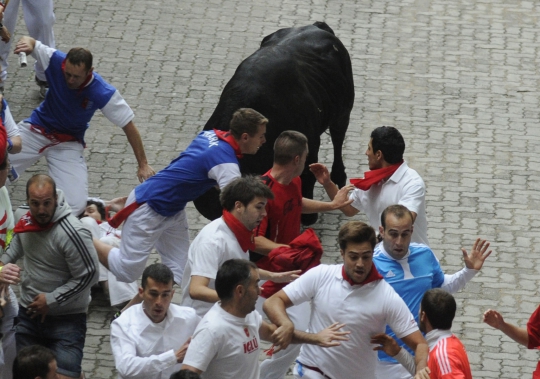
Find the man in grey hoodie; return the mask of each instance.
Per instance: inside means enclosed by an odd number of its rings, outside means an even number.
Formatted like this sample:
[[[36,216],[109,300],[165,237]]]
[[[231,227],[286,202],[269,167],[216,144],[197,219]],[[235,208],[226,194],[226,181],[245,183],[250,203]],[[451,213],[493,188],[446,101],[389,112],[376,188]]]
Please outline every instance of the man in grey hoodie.
[[[86,331],[86,314],[90,300],[90,288],[98,279],[98,261],[90,233],[77,218],[73,216],[61,190],[57,191],[54,180],[46,175],[35,175],[27,182],[26,193],[30,211],[20,219],[14,230],[15,234],[7,251],[0,259],[0,284],[15,284],[21,281],[21,297],[15,336],[18,351],[24,347],[37,344],[45,346],[52,350],[57,359],[59,378],[77,378],[82,377],[81,365]],[[19,259],[23,260],[24,272],[15,263]]]

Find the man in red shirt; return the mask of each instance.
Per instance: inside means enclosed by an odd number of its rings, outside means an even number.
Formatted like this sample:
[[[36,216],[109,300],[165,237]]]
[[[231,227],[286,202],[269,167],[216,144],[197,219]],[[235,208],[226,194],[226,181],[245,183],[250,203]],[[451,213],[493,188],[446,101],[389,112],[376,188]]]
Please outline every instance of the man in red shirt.
[[[302,185],[300,176],[303,171],[308,153],[308,141],[305,135],[296,131],[289,130],[281,133],[274,143],[274,163],[272,168],[262,176],[263,180],[270,188],[274,194],[274,198],[268,201],[266,208],[268,214],[255,231],[256,252],[265,256],[272,250],[281,246],[288,246],[290,242],[300,235],[301,219],[302,214],[325,212],[339,209],[352,203],[348,198],[349,192],[354,189],[353,185],[344,186],[336,195],[333,201],[326,202],[303,198],[301,189]]]
[[[483,321],[492,327],[501,331],[509,337],[520,344],[525,346],[529,349],[540,349],[540,306],[532,313],[527,324],[527,328],[520,328],[515,325],[505,322],[502,315],[498,312],[490,309],[483,314]],[[540,379],[540,361],[537,365],[536,369],[533,373],[532,379]]]
[[[355,187],[351,185],[342,188],[331,202],[318,201],[302,197],[302,184],[300,176],[304,169],[308,151],[308,142],[305,135],[296,131],[289,130],[281,133],[274,143],[274,163],[272,168],[262,176],[263,180],[272,191],[275,199],[269,199],[266,205],[266,216],[255,230],[255,253],[251,253],[251,260],[255,261],[260,268],[281,271],[280,266],[265,266],[268,264],[272,265],[272,257],[260,259],[275,249],[284,247],[289,248],[292,242],[300,235],[301,227],[301,214],[306,213],[318,213],[339,209],[352,203],[348,198],[348,193]],[[298,355],[301,345],[293,345],[284,350],[272,355],[271,359],[263,361],[261,365],[260,379],[280,379],[284,377],[289,367]],[[288,314],[300,331],[306,329],[310,318],[310,305],[308,303],[287,309]],[[294,263],[300,260],[294,248],[285,250],[280,249],[278,254],[291,254],[288,270],[301,269],[305,272],[309,268],[320,263],[320,257],[313,259],[315,252],[305,249],[307,255],[304,261],[308,267],[298,266]],[[263,291],[257,303],[257,308],[262,314],[262,305],[265,299],[281,288],[274,286],[270,290],[269,283],[263,286]],[[281,264],[286,259],[280,255]],[[319,246],[319,241],[312,241]],[[307,234],[306,241],[310,238]],[[314,234],[312,238],[317,239]],[[322,253],[322,247],[319,252]]]
[[[471,369],[465,348],[461,342],[451,331],[452,322],[455,316],[457,306],[454,297],[448,292],[439,288],[427,290],[422,299],[419,314],[419,328],[424,334],[429,346],[428,367],[419,374],[421,378],[440,379],[472,379]],[[412,373],[415,372],[414,358],[404,349],[400,348],[394,339],[385,334],[380,334],[372,337],[372,343],[379,344],[374,350],[381,350],[393,357]]]

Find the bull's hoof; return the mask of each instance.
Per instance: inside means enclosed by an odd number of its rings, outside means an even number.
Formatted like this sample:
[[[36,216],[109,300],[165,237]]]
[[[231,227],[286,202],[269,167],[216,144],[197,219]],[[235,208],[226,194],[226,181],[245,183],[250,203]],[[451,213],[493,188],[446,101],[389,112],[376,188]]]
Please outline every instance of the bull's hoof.
[[[302,225],[306,226],[310,226],[317,222],[318,218],[318,214],[314,213],[316,214],[302,214],[301,219]]]

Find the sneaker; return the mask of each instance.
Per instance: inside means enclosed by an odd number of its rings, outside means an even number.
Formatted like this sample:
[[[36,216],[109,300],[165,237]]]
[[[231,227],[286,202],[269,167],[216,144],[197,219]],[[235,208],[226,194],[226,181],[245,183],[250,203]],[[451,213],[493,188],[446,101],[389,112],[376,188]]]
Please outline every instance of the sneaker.
[[[19,175],[15,168],[10,163],[10,168],[8,172],[8,179],[9,179],[11,183],[15,183],[19,178]]]
[[[40,90],[39,90],[41,98],[43,98],[44,99],[49,86],[47,81],[43,81],[38,79],[36,75],[35,77],[35,81],[36,83],[40,88]]]

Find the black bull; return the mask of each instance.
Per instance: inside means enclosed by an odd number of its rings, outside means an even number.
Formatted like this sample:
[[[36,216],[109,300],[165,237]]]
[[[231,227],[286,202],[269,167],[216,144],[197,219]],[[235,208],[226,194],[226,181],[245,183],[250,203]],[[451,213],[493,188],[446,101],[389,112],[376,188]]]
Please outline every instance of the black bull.
[[[309,152],[302,177],[302,192],[304,197],[313,198],[315,178],[308,168],[309,164],[317,162],[320,143],[320,135],[329,128],[333,146],[334,158],[331,173],[331,179],[341,187],[346,183],[345,169],[342,158],[342,148],[354,100],[354,88],[350,56],[347,50],[328,25],[322,22],[302,27],[281,29],[265,37],[257,51],[243,61],[225,87],[215,110],[203,130],[218,129],[227,131],[233,112],[239,108],[253,108],[269,119],[266,135],[266,143],[261,147],[256,155],[245,155],[240,163],[242,173],[263,174],[273,166],[273,143],[283,130],[298,130],[308,137]],[[195,201],[195,205],[201,214],[210,219],[215,219],[221,215],[221,208],[217,202],[217,190],[212,190]],[[317,221],[317,215],[304,215],[303,222],[308,225]]]

